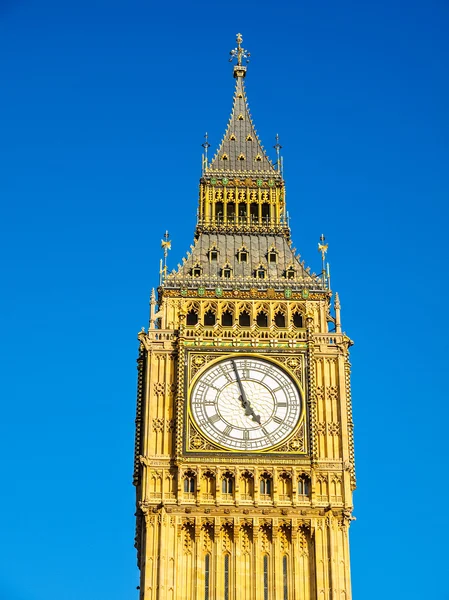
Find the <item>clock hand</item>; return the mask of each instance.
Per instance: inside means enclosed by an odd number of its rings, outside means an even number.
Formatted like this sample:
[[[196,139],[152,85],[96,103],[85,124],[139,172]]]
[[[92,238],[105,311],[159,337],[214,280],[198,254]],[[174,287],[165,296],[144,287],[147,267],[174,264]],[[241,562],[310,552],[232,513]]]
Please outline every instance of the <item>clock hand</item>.
[[[241,394],[241,399],[242,405],[245,410],[245,415],[249,416],[252,415],[252,419],[259,424],[261,424],[260,415],[256,415],[254,410],[251,405],[246,396],[243,385],[234,360],[231,360],[236,376],[236,377]]]

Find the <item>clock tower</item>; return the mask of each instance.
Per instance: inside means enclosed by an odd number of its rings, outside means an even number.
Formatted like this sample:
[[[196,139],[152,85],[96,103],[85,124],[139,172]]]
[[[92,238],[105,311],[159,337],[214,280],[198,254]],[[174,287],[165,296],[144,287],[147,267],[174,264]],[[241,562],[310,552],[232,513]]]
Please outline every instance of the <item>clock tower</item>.
[[[348,532],[355,484],[351,406],[349,348],[352,342],[341,330],[339,295],[332,293],[324,259],[327,248],[323,235],[319,245],[324,267],[319,275],[310,272],[292,245],[278,140],[276,144],[277,160],[272,164],[260,142],[250,116],[244,83],[248,53],[242,47],[240,33],[233,51],[235,87],[231,117],[216,154],[209,160],[207,140],[199,189],[198,219],[193,244],[176,270],[168,273],[164,263],[157,297],[152,293],[149,329],[139,332],[138,383],[134,482],[137,494],[137,546],[141,600],[351,600]],[[163,241],[165,256],[170,244],[167,234]]]

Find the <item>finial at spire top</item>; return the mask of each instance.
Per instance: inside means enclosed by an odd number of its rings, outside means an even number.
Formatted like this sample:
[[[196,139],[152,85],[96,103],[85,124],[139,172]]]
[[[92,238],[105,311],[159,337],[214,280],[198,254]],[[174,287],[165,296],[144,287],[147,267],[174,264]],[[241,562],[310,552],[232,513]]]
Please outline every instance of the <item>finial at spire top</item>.
[[[241,45],[243,40],[242,36],[239,32],[236,37],[237,47],[230,51],[231,59],[230,57],[229,62],[231,62],[235,59],[237,59],[237,63],[234,67],[234,77],[244,77],[246,74],[246,66],[242,65],[242,59],[245,59],[247,64],[249,61],[250,53],[245,49]]]

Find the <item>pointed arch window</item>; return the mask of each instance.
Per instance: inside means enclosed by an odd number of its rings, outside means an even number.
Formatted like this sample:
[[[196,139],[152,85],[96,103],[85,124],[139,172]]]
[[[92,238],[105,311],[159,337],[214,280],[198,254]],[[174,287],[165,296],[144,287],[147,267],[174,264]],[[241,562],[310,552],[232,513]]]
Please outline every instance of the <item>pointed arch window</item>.
[[[244,161],[245,160],[245,156],[242,152],[238,157],[239,162],[240,161]]]
[[[189,494],[193,494],[195,491],[195,474],[190,471],[185,474],[184,481],[184,493]]]
[[[246,137],[246,141],[251,142],[253,141],[253,139],[251,135],[249,135]]]
[[[208,309],[204,314],[204,325],[207,326],[214,326],[216,323],[216,316],[212,309]]]
[[[293,325],[298,328],[303,328],[303,315],[300,313],[299,312],[295,312],[293,315]]]
[[[193,326],[197,325],[198,321],[198,313],[192,308],[191,310],[187,312],[186,321],[187,326]]]
[[[303,496],[308,496],[309,494],[309,481],[307,477],[305,476],[301,476],[298,480],[298,495]]]
[[[225,474],[222,480],[222,494],[226,496],[228,496],[232,495],[234,488],[234,482],[232,474],[226,473],[228,474]]]
[[[257,162],[261,162],[262,160],[262,158],[260,154],[257,154],[254,160]]]
[[[248,472],[242,474],[240,482],[240,498],[243,500],[252,500],[253,496],[254,482],[252,474]]]
[[[228,159],[228,155],[225,153],[224,153],[221,158],[223,161],[229,160]]]
[[[266,499],[266,498],[271,497],[272,489],[272,480],[271,476],[267,475],[266,475],[261,478],[260,483],[260,493],[262,497]]]
[[[258,313],[256,321],[258,326],[264,328],[268,327],[268,314],[264,311],[262,311]]]
[[[223,312],[222,311],[221,322],[223,327],[232,327],[233,323],[233,313],[228,309]]]
[[[243,114],[239,114],[238,116],[238,120],[241,121],[245,120],[244,119],[244,115]]]
[[[275,315],[274,319],[275,325],[279,328],[285,328],[286,326],[286,318],[284,313],[280,310],[275,313]]]
[[[240,313],[239,318],[239,325],[242,327],[250,327],[251,323],[250,313],[246,310],[244,310]]]
[[[231,141],[235,141],[236,139],[235,133],[234,135],[233,133],[229,136],[229,140]]]

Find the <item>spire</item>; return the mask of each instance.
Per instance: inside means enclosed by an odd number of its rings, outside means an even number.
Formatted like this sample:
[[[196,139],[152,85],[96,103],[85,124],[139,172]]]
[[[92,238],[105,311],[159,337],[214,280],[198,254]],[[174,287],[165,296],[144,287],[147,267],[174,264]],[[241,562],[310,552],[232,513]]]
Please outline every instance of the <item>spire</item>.
[[[234,67],[234,76],[236,83],[231,114],[226,131],[217,152],[208,166],[205,174],[216,172],[225,173],[253,173],[278,177],[281,175],[268,157],[259,139],[250,114],[243,81],[246,75],[246,66],[242,64],[243,60],[248,61],[250,54],[241,46],[242,40],[241,34],[237,34],[237,47],[230,51],[231,56],[230,61],[236,59],[237,63]]]

